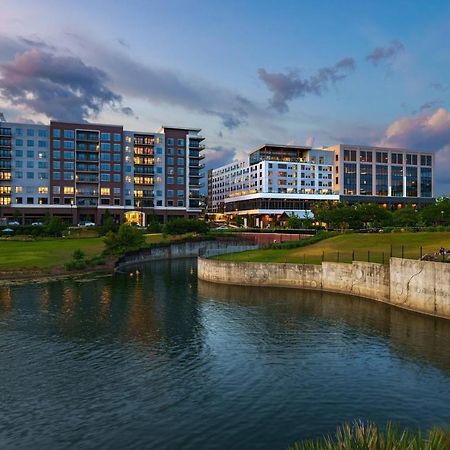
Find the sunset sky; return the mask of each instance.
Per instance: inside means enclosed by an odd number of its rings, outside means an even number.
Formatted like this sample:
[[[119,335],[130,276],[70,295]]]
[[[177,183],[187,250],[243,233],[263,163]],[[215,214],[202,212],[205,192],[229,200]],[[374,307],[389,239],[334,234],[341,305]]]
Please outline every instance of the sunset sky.
[[[0,0],[0,109],[9,121],[83,120],[123,124],[128,129],[150,131],[165,125],[201,127],[206,138],[208,167],[216,166],[241,157],[252,148],[267,142],[324,145],[339,143],[376,144],[437,151],[437,192],[450,194],[450,1],[263,1],[175,1],[39,0]]]

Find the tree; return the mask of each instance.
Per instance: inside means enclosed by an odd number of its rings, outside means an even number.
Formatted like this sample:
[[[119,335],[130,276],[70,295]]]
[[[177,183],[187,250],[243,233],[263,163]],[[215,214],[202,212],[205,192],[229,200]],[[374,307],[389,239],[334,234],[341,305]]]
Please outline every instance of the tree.
[[[44,224],[44,233],[49,236],[60,237],[62,236],[63,232],[67,229],[67,225],[58,217],[49,217],[45,219]]]
[[[113,217],[108,210],[107,210],[103,216],[102,217],[102,224],[99,229],[99,232],[101,236],[105,235],[110,231],[116,232],[117,231],[119,226],[118,225],[115,221]]]
[[[298,229],[302,227],[302,221],[299,216],[298,216],[294,214],[290,216],[289,217],[287,221],[287,228],[292,229]]]
[[[450,197],[442,197],[438,198],[434,204],[425,206],[421,209],[420,214],[423,222],[428,225],[450,225]]]
[[[145,241],[143,233],[139,230],[127,224],[122,224],[116,233],[109,231],[104,238],[104,242],[106,247],[106,252],[117,255],[125,253],[126,251],[139,249],[144,245]]]
[[[414,208],[410,207],[404,207],[397,210],[393,212],[393,222],[395,226],[405,226],[403,227],[413,226],[417,224],[420,218],[417,212]]]
[[[177,218],[171,220],[164,225],[162,230],[164,234],[175,235],[183,234],[191,232],[201,234],[206,234],[209,230],[208,224],[206,222],[198,220],[190,219]]]

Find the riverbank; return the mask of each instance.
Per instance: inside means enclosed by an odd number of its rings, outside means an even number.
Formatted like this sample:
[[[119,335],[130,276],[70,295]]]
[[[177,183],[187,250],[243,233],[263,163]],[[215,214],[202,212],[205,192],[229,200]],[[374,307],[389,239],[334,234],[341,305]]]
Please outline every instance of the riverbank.
[[[204,281],[227,284],[258,286],[283,287],[320,290],[346,294],[367,298],[424,314],[450,319],[450,264],[394,258],[390,258],[389,265],[356,261],[350,264],[344,263],[324,262],[320,265],[240,262],[225,261],[212,259],[198,258],[198,278]]]

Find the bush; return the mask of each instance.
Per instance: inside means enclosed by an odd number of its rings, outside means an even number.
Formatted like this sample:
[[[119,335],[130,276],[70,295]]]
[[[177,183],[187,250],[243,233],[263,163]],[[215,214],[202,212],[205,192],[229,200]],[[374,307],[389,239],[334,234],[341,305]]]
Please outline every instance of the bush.
[[[162,230],[164,234],[172,235],[176,235],[183,234],[191,232],[199,234],[206,234],[209,230],[208,224],[206,222],[198,220],[177,218],[170,221],[164,225]]]
[[[104,236],[105,235],[110,231],[115,232],[118,230],[119,226],[114,220],[114,219],[108,210],[102,217],[102,224],[98,229],[100,236]]]
[[[93,266],[100,265],[104,265],[106,262],[105,257],[102,255],[97,255],[88,260],[88,264]]]
[[[145,242],[144,234],[139,230],[127,224],[122,224],[116,233],[109,231],[105,237],[104,241],[106,248],[105,252],[110,254],[119,255],[131,250],[136,250],[143,246]]]
[[[56,217],[49,217],[44,221],[43,232],[46,236],[60,237],[64,234],[63,233],[67,228],[67,226],[60,218]]]
[[[150,217],[149,215],[147,230],[150,233],[157,233],[161,232],[162,228],[162,226],[159,222],[156,216],[157,215],[151,215]]]
[[[68,270],[81,270],[86,268],[87,266],[87,261],[83,259],[80,260],[74,259],[70,261],[69,261],[64,264],[65,269]]]
[[[328,232],[322,231],[310,237],[304,239],[271,244],[270,247],[272,249],[287,249],[298,248],[310,245],[325,239],[330,238],[341,233],[336,232]]]

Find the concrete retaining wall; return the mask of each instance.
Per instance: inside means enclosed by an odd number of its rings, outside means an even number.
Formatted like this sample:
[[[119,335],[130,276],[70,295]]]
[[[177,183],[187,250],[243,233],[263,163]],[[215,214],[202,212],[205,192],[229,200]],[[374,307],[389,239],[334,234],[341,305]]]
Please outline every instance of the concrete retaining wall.
[[[326,262],[320,265],[253,263],[240,263],[198,258],[198,279],[219,283],[245,285],[317,289],[369,298],[416,311],[447,318],[450,318],[450,264],[392,258],[389,265],[355,261],[351,264]]]
[[[129,252],[120,258],[115,265],[115,269],[119,270],[126,266],[158,260],[181,258],[189,258],[196,257],[200,255],[207,257],[214,256],[221,254],[232,253],[256,249],[260,246],[244,242],[228,241],[188,241],[186,242],[180,242],[158,247],[154,247],[137,251]]]

